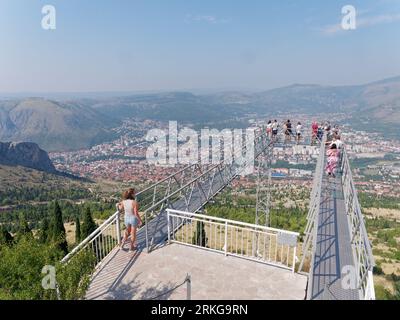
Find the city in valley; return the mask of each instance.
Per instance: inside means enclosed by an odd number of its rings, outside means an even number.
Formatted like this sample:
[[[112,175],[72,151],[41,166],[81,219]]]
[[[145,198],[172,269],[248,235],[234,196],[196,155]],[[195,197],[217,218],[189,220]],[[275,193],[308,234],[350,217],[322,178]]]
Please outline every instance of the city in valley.
[[[108,181],[129,183],[133,186],[142,186],[158,182],[177,171],[183,165],[171,166],[159,166],[149,164],[146,158],[146,152],[152,142],[146,140],[146,133],[155,127],[166,131],[168,127],[168,122],[153,121],[149,120],[145,121],[125,120],[123,125],[114,129],[119,136],[116,140],[94,146],[88,149],[65,152],[53,152],[49,154],[57,169],[64,172],[98,181]],[[354,177],[359,190],[373,194],[400,197],[400,140],[386,139],[378,133],[355,130],[343,120],[341,120],[341,139],[344,143],[350,158],[354,163]],[[301,144],[286,146],[278,146],[274,148],[272,175],[276,183],[288,177],[293,185],[310,186],[316,159],[319,151],[317,146]],[[294,116],[292,120],[302,122],[302,131],[305,136],[311,134],[311,118],[303,115]],[[238,185],[247,188],[255,187],[254,175],[249,176],[240,178]],[[265,128],[268,120],[262,119],[249,119],[249,126],[257,128]],[[341,119],[341,115],[336,115],[332,118]],[[283,121],[286,117],[279,116]],[[192,124],[186,124],[189,128]]]

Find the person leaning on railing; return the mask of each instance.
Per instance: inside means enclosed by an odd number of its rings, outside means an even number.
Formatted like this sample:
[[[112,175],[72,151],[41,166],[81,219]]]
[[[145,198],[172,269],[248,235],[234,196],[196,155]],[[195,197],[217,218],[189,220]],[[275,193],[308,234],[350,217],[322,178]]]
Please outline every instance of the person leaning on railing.
[[[142,223],[138,210],[138,203],[135,198],[135,189],[131,188],[124,192],[122,196],[123,200],[118,204],[118,208],[120,211],[124,210],[124,220],[126,228],[125,233],[124,231],[124,236],[121,242],[120,247],[122,249],[130,233],[131,237],[130,242],[131,243],[130,247],[130,251],[133,251],[137,249],[136,241],[136,237],[137,227],[141,227]]]

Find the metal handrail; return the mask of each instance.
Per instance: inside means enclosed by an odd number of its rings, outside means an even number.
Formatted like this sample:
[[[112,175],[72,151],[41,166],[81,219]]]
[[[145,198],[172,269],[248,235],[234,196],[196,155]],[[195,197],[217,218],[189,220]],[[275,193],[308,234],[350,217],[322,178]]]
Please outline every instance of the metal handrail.
[[[210,220],[231,224],[238,225],[255,229],[260,229],[264,231],[279,232],[289,234],[295,236],[301,235],[297,232],[296,232],[269,227],[264,226],[260,225],[252,224],[239,221],[232,220],[201,214],[197,214],[171,209],[167,209],[168,213],[183,215],[181,216],[193,217]]]
[[[139,198],[141,194],[145,193],[150,190],[154,189],[154,187],[163,183],[167,181],[185,171],[196,165],[197,164],[190,164],[192,165],[188,165],[176,172],[163,179],[152,185],[144,189],[135,195]]]
[[[322,191],[322,184],[324,171],[325,153],[325,149],[326,135],[324,135],[321,142],[316,168],[313,181],[313,185],[311,193],[310,201],[309,210],[307,217],[307,225],[305,229],[305,239],[303,243],[302,252],[302,258],[298,270],[302,271],[306,257],[309,255],[310,250],[312,250],[316,247],[318,219],[320,210],[321,197]],[[312,255],[311,261],[310,268],[312,268],[313,262],[314,256]],[[312,269],[310,270],[312,273]]]
[[[375,295],[373,283],[373,269],[375,265],[375,261],[373,255],[372,250],[361,209],[358,198],[357,191],[354,182],[349,161],[346,150],[344,148],[342,159],[342,180],[346,211],[349,222],[349,228],[354,259],[357,270],[357,277],[358,287],[362,299],[375,299]]]
[[[295,272],[296,259],[297,241],[299,234],[295,232],[225,219],[206,215],[180,211],[179,210],[167,209],[168,235],[168,242],[180,244],[191,247],[201,248],[213,252],[246,259],[290,270]],[[209,231],[207,235],[207,239],[205,244],[198,244],[192,242],[194,223],[203,223]],[[251,240],[257,236],[262,245],[255,246]],[[228,244],[236,244],[235,249]],[[246,241],[244,241],[244,234],[246,234]]]
[[[351,187],[351,191],[353,192],[353,196],[356,206],[356,211],[357,215],[359,215],[360,220],[362,223],[360,225],[362,233],[364,237],[364,239],[368,240],[368,241],[365,241],[365,245],[371,262],[371,265],[375,263],[375,261],[372,253],[372,249],[369,241],[368,239],[368,234],[365,225],[364,217],[363,217],[360,204],[359,203],[358,197],[358,193],[354,183],[350,166],[347,154],[347,153],[344,149],[343,155],[344,163],[343,167],[344,166],[348,167],[348,176],[350,181]]]
[[[97,235],[101,234],[101,232],[113,223],[119,215],[119,210],[112,215],[105,221],[94,231],[77,245],[76,247],[61,260],[61,263],[65,263],[69,261],[69,259],[73,256],[78,252],[86,247],[92,239],[94,239]]]

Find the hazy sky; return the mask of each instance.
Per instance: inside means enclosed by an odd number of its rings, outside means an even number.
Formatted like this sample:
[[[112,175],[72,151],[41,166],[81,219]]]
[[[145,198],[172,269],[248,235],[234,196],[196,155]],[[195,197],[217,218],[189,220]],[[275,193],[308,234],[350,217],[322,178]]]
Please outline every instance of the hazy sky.
[[[127,91],[153,90],[216,89],[244,88],[260,90],[297,83],[336,84],[358,84],[400,75],[400,0],[348,0],[344,1],[322,0],[98,0],[0,0],[0,92]],[[358,30],[344,31],[339,27],[342,17],[341,8],[348,4],[354,5],[357,10]],[[57,11],[56,30],[43,30],[41,26],[41,7],[46,4],[54,5]]]

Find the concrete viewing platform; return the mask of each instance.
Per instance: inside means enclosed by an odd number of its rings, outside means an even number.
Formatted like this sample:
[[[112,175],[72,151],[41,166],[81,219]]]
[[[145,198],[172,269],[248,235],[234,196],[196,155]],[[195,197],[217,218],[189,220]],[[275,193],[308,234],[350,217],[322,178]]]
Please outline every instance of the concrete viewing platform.
[[[155,300],[181,300],[186,299],[187,290],[185,284],[172,292],[165,294],[165,292],[175,287],[183,282],[188,273],[191,277],[191,299],[196,300],[304,300],[307,281],[307,277],[284,269],[230,256],[226,257],[222,254],[177,244],[171,244],[160,247],[148,254],[144,251],[138,252],[129,252],[126,248],[122,250],[115,249],[101,265],[93,276],[91,284],[85,299],[112,300],[144,300],[158,298]]]

